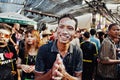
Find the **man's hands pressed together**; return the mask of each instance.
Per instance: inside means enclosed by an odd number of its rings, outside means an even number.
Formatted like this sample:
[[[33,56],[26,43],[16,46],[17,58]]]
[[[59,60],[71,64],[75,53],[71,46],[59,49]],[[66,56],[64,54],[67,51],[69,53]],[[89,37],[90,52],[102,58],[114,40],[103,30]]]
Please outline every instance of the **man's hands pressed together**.
[[[58,55],[57,53],[57,56],[52,68],[52,79],[57,79],[55,78],[59,79],[58,78],[60,79],[64,77],[63,72],[65,72],[65,68],[63,64],[62,60],[59,53]]]

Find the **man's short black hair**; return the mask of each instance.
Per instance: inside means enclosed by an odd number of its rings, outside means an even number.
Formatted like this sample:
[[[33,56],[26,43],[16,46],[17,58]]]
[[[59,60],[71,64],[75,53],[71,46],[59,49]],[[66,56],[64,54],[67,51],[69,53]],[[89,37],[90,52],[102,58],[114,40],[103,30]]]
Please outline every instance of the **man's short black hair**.
[[[62,15],[62,16],[58,18],[58,25],[60,21],[60,20],[67,17],[74,20],[76,24],[75,25],[75,31],[77,29],[78,23],[77,19],[71,14],[66,14]]]
[[[96,33],[96,29],[92,28],[90,31],[90,33],[91,35],[95,35]]]
[[[84,32],[83,36],[87,38],[91,37],[90,36],[90,33],[86,31],[87,32]]]
[[[112,29],[111,28],[114,26],[117,26],[119,24],[116,23],[112,23],[114,24],[110,24],[108,28],[108,31]]]

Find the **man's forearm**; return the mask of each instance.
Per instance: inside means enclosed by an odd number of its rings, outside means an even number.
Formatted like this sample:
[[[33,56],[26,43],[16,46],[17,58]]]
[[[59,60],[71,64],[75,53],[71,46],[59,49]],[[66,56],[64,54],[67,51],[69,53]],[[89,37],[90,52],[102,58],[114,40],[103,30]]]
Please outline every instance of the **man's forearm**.
[[[63,73],[64,76],[62,80],[82,80],[81,76],[83,75],[80,75],[77,77],[72,76],[66,72]]]
[[[35,80],[51,80],[51,75],[52,77],[51,70],[48,71],[48,72],[44,74],[38,75],[35,73]]]

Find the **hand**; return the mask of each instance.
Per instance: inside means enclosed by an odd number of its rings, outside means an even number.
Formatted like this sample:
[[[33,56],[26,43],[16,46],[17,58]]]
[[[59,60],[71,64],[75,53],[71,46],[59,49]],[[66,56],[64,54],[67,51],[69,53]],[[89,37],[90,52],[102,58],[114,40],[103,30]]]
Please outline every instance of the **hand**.
[[[29,73],[34,69],[30,69],[32,68],[28,65],[22,65],[21,68],[25,73]]]
[[[63,63],[63,62],[59,65],[59,69],[58,70],[63,74],[65,71],[66,73],[65,67]]]
[[[16,51],[18,51],[19,47],[17,44],[15,45],[14,46]]]
[[[59,67],[61,66],[62,67],[62,63],[63,65],[62,60],[60,57],[60,54],[57,54],[57,56],[52,68],[52,78],[54,79],[56,77],[61,77],[62,79],[63,75],[61,72],[60,70],[59,72],[59,69],[63,69]]]
[[[65,67],[62,60],[60,56],[60,54],[57,55],[58,60],[58,64],[59,66],[58,71],[62,72],[60,73],[65,72]]]
[[[29,69],[29,73],[33,72],[35,69],[35,65],[30,65]]]
[[[98,58],[97,57],[97,61],[99,64],[101,60]]]

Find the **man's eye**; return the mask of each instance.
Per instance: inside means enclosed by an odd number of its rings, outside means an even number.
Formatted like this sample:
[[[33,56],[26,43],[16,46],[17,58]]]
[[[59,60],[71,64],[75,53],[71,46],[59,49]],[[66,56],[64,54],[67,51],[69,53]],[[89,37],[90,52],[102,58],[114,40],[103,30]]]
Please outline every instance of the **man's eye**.
[[[68,26],[69,31],[70,30],[74,30],[74,28],[70,26]]]
[[[60,28],[64,28],[64,26],[62,25],[60,26],[58,27]]]

